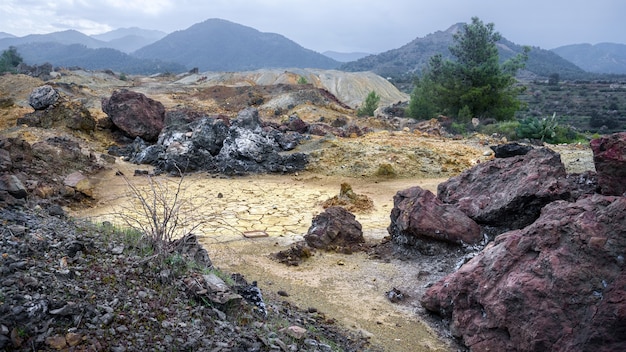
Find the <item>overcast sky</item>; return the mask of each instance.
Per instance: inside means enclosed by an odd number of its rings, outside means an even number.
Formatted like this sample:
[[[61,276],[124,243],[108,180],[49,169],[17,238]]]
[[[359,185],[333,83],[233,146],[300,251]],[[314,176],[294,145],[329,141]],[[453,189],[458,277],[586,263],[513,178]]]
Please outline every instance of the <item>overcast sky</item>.
[[[494,22],[496,31],[515,43],[550,49],[567,44],[611,42],[626,43],[626,0],[353,0],[53,0],[0,0],[0,31],[19,36],[75,29],[87,34],[98,34],[119,28],[132,27],[160,30],[169,33],[186,28],[210,18],[220,18],[254,28],[260,31],[278,33],[307,48],[320,52],[331,50],[343,52],[361,52],[376,53],[397,48],[418,37],[422,37],[460,22],[470,22],[474,15],[486,23]]]

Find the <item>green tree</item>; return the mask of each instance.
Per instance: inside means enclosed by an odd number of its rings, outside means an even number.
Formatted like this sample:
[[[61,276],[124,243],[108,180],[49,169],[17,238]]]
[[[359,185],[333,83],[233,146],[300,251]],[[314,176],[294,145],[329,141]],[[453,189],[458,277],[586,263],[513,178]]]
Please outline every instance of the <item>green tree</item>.
[[[373,116],[374,112],[377,108],[380,101],[380,96],[377,95],[375,91],[371,91],[366,98],[364,103],[362,107],[357,110],[357,116]]]
[[[23,62],[23,60],[17,52],[17,47],[10,46],[7,50],[3,51],[3,52],[0,56],[0,73],[5,72],[15,72],[15,69],[19,64]]]
[[[497,44],[502,35],[494,31],[493,23],[485,24],[475,16],[470,24],[464,25],[463,29],[454,35],[454,44],[449,49],[456,60],[444,60],[440,54],[432,57],[422,77],[411,96],[411,100],[416,99],[415,108],[409,109],[409,116],[419,118],[416,114],[426,101],[433,105],[436,112],[452,116],[459,116],[459,112],[463,111],[464,115],[481,118],[492,117],[499,121],[513,118],[514,114],[519,108],[521,104],[517,98],[521,88],[516,87],[515,73],[525,66],[530,48],[525,47],[523,52],[500,65]]]

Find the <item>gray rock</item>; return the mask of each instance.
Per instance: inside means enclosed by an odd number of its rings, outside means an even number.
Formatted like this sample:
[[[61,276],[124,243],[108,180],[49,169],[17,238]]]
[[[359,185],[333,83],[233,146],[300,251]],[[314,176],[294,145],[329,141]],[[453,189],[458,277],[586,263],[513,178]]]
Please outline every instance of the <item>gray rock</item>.
[[[59,99],[59,94],[52,86],[48,85],[44,85],[36,88],[32,91],[29,97],[29,104],[36,110],[43,110],[56,103]]]

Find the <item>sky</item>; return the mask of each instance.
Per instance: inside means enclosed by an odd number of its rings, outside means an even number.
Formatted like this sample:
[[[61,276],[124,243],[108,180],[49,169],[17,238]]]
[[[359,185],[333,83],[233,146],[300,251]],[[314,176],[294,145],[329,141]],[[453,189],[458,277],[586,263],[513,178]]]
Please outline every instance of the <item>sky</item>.
[[[73,29],[89,35],[98,34],[119,28],[135,27],[160,30],[169,33],[186,28],[210,18],[221,18],[265,32],[278,33],[309,49],[321,52],[325,51],[378,53],[398,48],[416,38],[425,36],[460,22],[470,23],[472,17],[477,17],[485,23],[494,23],[495,30],[514,43],[550,49],[569,44],[610,42],[626,44],[626,0],[375,0],[53,0],[0,0],[0,31],[19,36],[48,33]]]

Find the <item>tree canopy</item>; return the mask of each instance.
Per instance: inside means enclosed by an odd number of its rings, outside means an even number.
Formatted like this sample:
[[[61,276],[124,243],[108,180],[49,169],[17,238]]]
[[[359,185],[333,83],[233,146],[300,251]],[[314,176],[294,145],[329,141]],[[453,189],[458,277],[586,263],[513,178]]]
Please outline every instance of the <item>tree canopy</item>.
[[[12,46],[5,50],[4,50],[0,56],[0,73],[5,72],[15,72],[16,67],[23,61],[22,57],[17,53],[17,48]]]
[[[531,48],[525,47],[524,52],[500,64],[497,43],[501,39],[501,35],[494,31],[494,23],[485,24],[475,16],[470,24],[465,24],[461,30],[454,35],[454,44],[448,49],[457,60],[444,60],[440,54],[431,57],[429,64],[420,78],[415,81],[415,88],[411,95],[408,112],[409,116],[416,118],[430,118],[438,114],[444,114],[464,120],[473,117],[503,120],[511,119],[520,106],[518,98],[519,90],[515,85],[515,73],[524,66]]]

